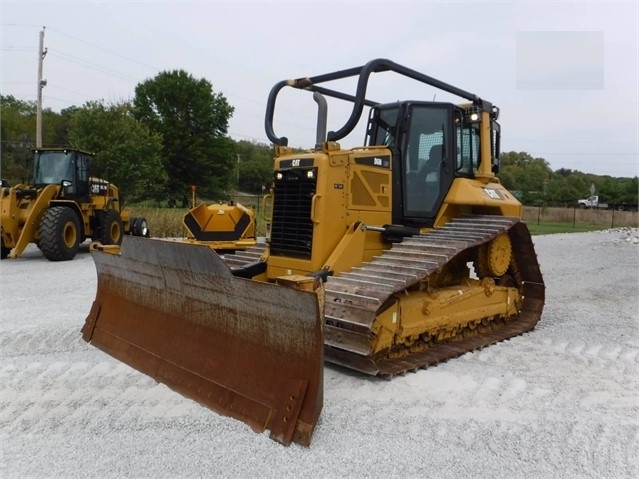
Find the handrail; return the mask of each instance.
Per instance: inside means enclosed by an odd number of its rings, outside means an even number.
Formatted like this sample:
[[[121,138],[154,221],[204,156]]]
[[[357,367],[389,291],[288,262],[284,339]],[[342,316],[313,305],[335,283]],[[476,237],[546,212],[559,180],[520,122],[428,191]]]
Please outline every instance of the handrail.
[[[276,145],[283,146],[288,146],[288,137],[278,137],[273,130],[273,117],[277,96],[284,87],[289,87],[316,92],[353,103],[353,109],[350,116],[344,125],[338,131],[328,131],[327,140],[332,141],[338,141],[351,133],[360,119],[364,106],[373,106],[380,104],[365,97],[369,78],[372,73],[391,71],[471,101],[483,111],[490,111],[492,104],[483,100],[476,95],[386,59],[373,59],[362,66],[320,75],[290,80],[284,80],[275,84],[271,90],[267,102],[265,120],[265,129],[267,137]],[[319,83],[337,80],[355,76],[359,76],[357,87],[354,95],[318,86]]]

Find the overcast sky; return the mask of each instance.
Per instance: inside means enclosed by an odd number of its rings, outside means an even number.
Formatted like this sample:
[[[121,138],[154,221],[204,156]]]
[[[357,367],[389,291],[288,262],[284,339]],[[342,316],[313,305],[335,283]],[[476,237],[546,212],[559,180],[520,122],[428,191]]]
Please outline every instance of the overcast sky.
[[[167,2],[43,2],[0,0],[1,50],[1,93],[25,100],[36,101],[39,32],[45,27],[43,77],[48,81],[43,91],[43,107],[57,111],[92,100],[118,102],[133,99],[135,86],[163,71],[182,69],[197,78],[204,78],[236,108],[228,129],[232,138],[269,143],[264,131],[264,108],[270,88],[280,80],[321,74],[365,64],[374,58],[387,58],[475,94],[497,105],[501,109],[502,151],[524,151],[547,160],[553,170],[567,168],[591,173],[630,177],[638,175],[639,128],[638,117],[638,2],[539,2],[430,2],[426,1],[256,2],[171,1]],[[275,114],[275,134],[288,137],[292,146],[311,147],[315,142],[316,106],[310,96],[287,88],[281,93]],[[413,85],[390,73],[374,75],[370,85],[375,101],[415,100],[464,101],[426,86]],[[329,103],[329,130],[340,128],[348,115],[343,102]],[[363,125],[342,142],[346,147],[361,144],[364,137]]]

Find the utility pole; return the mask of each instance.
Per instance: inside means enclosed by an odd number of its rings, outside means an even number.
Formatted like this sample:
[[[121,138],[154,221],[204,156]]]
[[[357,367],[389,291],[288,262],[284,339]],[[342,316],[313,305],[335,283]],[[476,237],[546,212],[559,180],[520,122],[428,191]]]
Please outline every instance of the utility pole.
[[[38,67],[37,96],[36,123],[36,147],[38,148],[42,147],[42,88],[47,85],[47,81],[42,79],[43,61],[46,55],[47,51],[44,47],[44,31],[45,27],[44,26],[39,35]]]
[[[239,177],[240,163],[240,159],[241,155],[239,154],[237,154],[237,167],[236,186],[236,191],[239,191]]]

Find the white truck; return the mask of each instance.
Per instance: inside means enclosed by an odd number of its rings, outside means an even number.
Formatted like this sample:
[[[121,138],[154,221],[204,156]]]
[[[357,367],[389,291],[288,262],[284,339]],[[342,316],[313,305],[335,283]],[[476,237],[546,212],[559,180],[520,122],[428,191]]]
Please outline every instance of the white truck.
[[[603,202],[603,198],[597,195],[593,195],[586,199],[580,199],[577,201],[577,205],[582,208],[598,208],[607,209],[609,204]]]
[[[586,199],[581,199],[577,200],[577,206],[581,208],[613,209],[623,211],[637,211],[638,204],[632,203],[615,203],[605,202],[604,198],[598,195],[593,195]]]

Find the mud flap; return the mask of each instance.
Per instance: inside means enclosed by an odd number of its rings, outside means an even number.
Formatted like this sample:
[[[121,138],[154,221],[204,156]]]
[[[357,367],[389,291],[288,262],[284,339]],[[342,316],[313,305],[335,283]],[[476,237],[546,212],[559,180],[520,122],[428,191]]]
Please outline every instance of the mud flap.
[[[125,236],[119,255],[96,250],[92,252],[98,275],[97,295],[82,331],[84,340],[182,394],[217,412],[243,421],[260,433],[269,428],[271,438],[286,445],[294,442],[308,446],[323,405],[323,340],[319,293],[300,291],[291,288],[234,277],[228,267],[216,253],[207,246]]]

